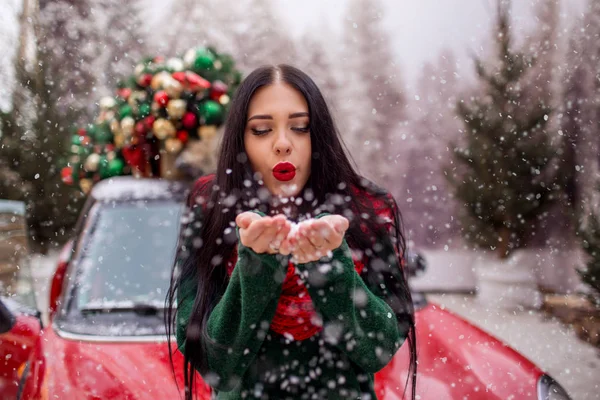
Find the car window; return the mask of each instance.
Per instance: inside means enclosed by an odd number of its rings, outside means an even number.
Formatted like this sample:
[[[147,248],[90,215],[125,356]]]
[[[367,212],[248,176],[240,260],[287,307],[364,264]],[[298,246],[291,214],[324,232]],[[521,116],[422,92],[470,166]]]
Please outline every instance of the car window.
[[[19,304],[31,309],[36,309],[33,281],[29,262],[30,256],[27,234],[24,203],[18,201],[0,200],[0,296],[11,298]]]
[[[178,236],[179,222],[182,206],[174,202],[165,202],[112,203],[101,205],[82,251],[79,263],[77,284],[75,288],[74,304],[77,309],[123,307],[136,303],[150,303],[162,307],[169,284],[171,267],[173,262]]]

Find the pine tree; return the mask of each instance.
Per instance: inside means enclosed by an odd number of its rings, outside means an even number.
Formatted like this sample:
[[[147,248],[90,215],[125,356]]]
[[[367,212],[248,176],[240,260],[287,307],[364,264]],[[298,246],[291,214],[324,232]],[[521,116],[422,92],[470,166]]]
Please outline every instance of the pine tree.
[[[94,97],[99,97],[105,94],[112,93],[112,88],[116,87],[119,81],[130,74],[137,62],[148,54],[147,27],[144,27],[140,14],[141,4],[139,0],[133,0],[125,2],[117,0],[94,0],[95,11],[94,16],[94,29],[97,33],[98,47],[102,49],[98,54],[93,64],[97,83],[98,90]]]
[[[333,37],[333,33],[329,31],[326,25],[323,22],[316,30],[312,30],[305,34],[298,42],[298,56],[295,65],[309,75],[319,87],[331,108],[335,111],[337,108],[337,97],[339,85],[339,74],[336,73],[335,64],[336,51],[331,46],[332,42],[324,43],[319,37]],[[318,32],[318,37],[315,32]]]
[[[513,49],[509,18],[510,1],[498,1],[497,22],[495,29],[497,52],[492,71],[488,71],[481,60],[476,59],[476,70],[482,91],[468,102],[462,101],[458,102],[458,113],[464,120],[466,146],[462,148],[452,144],[455,149],[453,167],[447,170],[447,177],[454,188],[456,197],[464,204],[463,236],[478,246],[496,251],[499,257],[504,258],[517,249],[527,246],[535,230],[537,221],[546,209],[556,201],[558,187],[557,182],[558,173],[553,164],[555,156],[546,127],[547,122],[552,111],[547,104],[525,96],[522,79],[535,62],[534,56]]]
[[[597,307],[600,308],[600,217],[597,213],[590,213],[585,226],[579,232],[582,243],[582,247],[588,256],[588,261],[586,267],[578,271],[583,282],[589,286],[590,290],[589,300]],[[600,190],[600,184],[596,189]]]
[[[396,148],[402,121],[406,120],[404,95],[398,66],[394,62],[390,45],[390,37],[382,25],[383,7],[379,0],[352,0],[349,4],[345,21],[343,54],[339,68],[344,71],[339,103],[344,119],[348,119],[350,148],[364,174],[377,182],[388,182],[389,177],[395,175],[397,169],[393,161],[394,154],[389,149]]]
[[[443,50],[440,55],[436,64],[430,63],[425,64],[417,84],[418,100],[414,100],[409,130],[412,136],[404,142],[404,148],[399,151],[399,155],[407,160],[407,173],[402,185],[403,194],[397,198],[413,199],[402,206],[404,217],[413,228],[412,240],[419,245],[431,247],[439,246],[449,241],[456,233],[456,228],[452,217],[456,202],[451,198],[451,194],[441,168],[443,163],[447,158],[447,141],[453,137],[457,137],[461,126],[455,112],[456,93],[459,89],[455,72],[456,66],[454,54],[448,50]]]
[[[76,44],[77,40],[85,41],[85,28],[72,19],[75,11],[87,12],[77,9],[78,2],[70,7],[63,3],[43,4],[50,8],[49,13],[56,16],[62,12],[70,14],[60,16],[56,26],[48,25],[51,18],[42,14],[35,0],[24,0],[21,15],[19,41],[15,65],[16,80],[11,101],[11,111],[0,114],[0,158],[2,181],[0,188],[0,198],[25,201],[27,206],[27,221],[33,249],[44,252],[54,243],[59,243],[65,239],[77,216],[82,198],[80,192],[62,185],[58,171],[58,162],[66,147],[65,139],[68,128],[76,117],[85,113],[85,102],[80,99],[75,100],[75,95],[90,90],[88,79],[93,80],[89,74],[90,70],[82,67],[85,57],[85,51],[80,58],[75,54],[85,45]],[[65,40],[61,41],[53,35],[66,35]],[[64,50],[59,51],[59,42]],[[74,26],[79,26],[82,30],[77,30]]]

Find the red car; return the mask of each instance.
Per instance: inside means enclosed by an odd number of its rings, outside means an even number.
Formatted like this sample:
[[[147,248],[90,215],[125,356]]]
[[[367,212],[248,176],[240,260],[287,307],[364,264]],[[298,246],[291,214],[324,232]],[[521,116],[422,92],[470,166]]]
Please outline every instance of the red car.
[[[173,352],[174,371],[170,363],[163,319],[166,294],[186,187],[181,183],[120,177],[100,182],[92,190],[77,227],[75,239],[65,246],[53,278],[50,293],[50,324],[42,326],[39,314],[12,298],[3,298],[0,304],[0,360],[0,398],[5,399],[177,399],[183,392],[182,366],[183,356],[177,351]],[[417,393],[420,399],[511,399],[561,400],[570,398],[559,385],[524,357],[498,340],[457,316],[426,301],[421,293],[413,293],[416,312],[419,365]],[[402,399],[406,374],[408,352],[404,346],[387,367],[376,374],[376,391],[380,400]],[[425,267],[419,255],[409,255],[409,269],[414,272]],[[210,399],[210,388],[201,382],[196,389],[198,399]]]

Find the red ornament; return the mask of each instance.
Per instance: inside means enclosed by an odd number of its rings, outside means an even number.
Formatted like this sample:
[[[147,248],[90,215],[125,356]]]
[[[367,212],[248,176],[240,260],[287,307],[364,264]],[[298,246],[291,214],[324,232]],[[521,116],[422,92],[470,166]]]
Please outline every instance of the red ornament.
[[[73,174],[72,167],[68,166],[61,169],[61,176],[62,182],[68,185],[72,185],[74,182],[72,174]]]
[[[128,99],[132,92],[130,88],[122,88],[117,91],[117,95],[123,99],[126,100]]]
[[[155,93],[154,97],[154,101],[160,105],[161,107],[165,107],[167,104],[169,100],[169,96],[168,95],[165,91],[161,90]]]
[[[189,136],[188,132],[184,130],[180,130],[182,131],[178,131],[176,135],[177,139],[181,141],[184,144],[188,142]]]
[[[196,127],[197,123],[197,118],[195,114],[191,112],[186,112],[188,113],[185,113],[181,121],[184,128],[188,129],[192,129]]]
[[[139,79],[138,83],[142,86],[145,87],[149,86],[151,84],[153,76],[152,74],[143,74]]]
[[[85,136],[87,135],[87,131],[83,128],[80,128],[78,131],[78,135],[81,136]]]
[[[173,73],[172,76],[174,79],[183,84],[187,83],[186,82],[186,73],[182,71],[178,71]]]
[[[88,136],[81,136],[80,139],[80,144],[84,146],[88,146],[91,142],[91,138]]]
[[[143,171],[144,161],[144,154],[141,146],[127,146],[122,149],[123,158],[124,158],[128,165],[141,171]]]
[[[218,102],[221,96],[227,92],[228,88],[228,87],[224,82],[220,81],[216,81],[212,83],[212,86],[210,94],[210,98],[213,100]]]
[[[135,126],[134,130],[136,134],[140,136],[145,134],[148,130],[148,127],[146,122],[144,121],[146,120],[143,120],[136,123]]]
[[[188,71],[187,73],[186,71],[186,80],[190,90],[194,91],[206,89],[210,88],[211,86],[210,82],[198,75],[193,72]]]
[[[110,143],[108,144],[106,144],[105,149],[106,152],[109,152],[114,151],[115,147],[115,145]]]
[[[152,115],[150,115],[143,120],[146,126],[146,132],[152,130],[153,125],[156,119],[156,117]]]
[[[155,58],[154,56],[153,62],[156,63],[163,63],[164,61],[164,57],[162,56],[156,56]]]

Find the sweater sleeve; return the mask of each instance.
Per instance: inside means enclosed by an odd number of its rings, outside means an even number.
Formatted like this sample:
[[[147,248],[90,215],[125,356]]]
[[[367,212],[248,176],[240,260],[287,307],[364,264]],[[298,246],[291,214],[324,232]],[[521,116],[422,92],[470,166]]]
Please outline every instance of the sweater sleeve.
[[[275,312],[285,274],[288,260],[283,257],[257,253],[239,243],[238,248],[238,260],[224,294],[209,316],[207,331],[210,340],[206,344],[209,370],[218,377],[218,384],[212,386],[221,391],[230,391],[238,385],[246,370],[257,354],[263,342]]]
[[[366,372],[374,373],[386,366],[407,337],[410,326],[399,322],[395,313],[388,303],[389,299],[381,285],[367,284],[356,271],[351,253],[345,238],[341,246],[333,251],[331,258],[323,258],[319,261],[297,265],[307,281],[307,288],[315,306],[322,316],[324,329],[323,334],[326,341],[335,345],[348,355],[351,360]],[[386,266],[382,260],[378,260],[379,268],[385,268],[394,271],[396,279],[403,279],[398,257],[388,257]]]
[[[275,312],[287,266],[287,258],[278,255],[258,254],[238,241],[238,258],[224,293],[210,314],[207,324],[207,338],[201,334],[207,360],[209,376],[202,376],[216,390],[225,392],[233,390],[239,383],[261,347]],[[195,298],[195,283],[185,282],[180,293],[181,302],[178,316],[177,337],[180,350],[184,353],[187,326]]]

